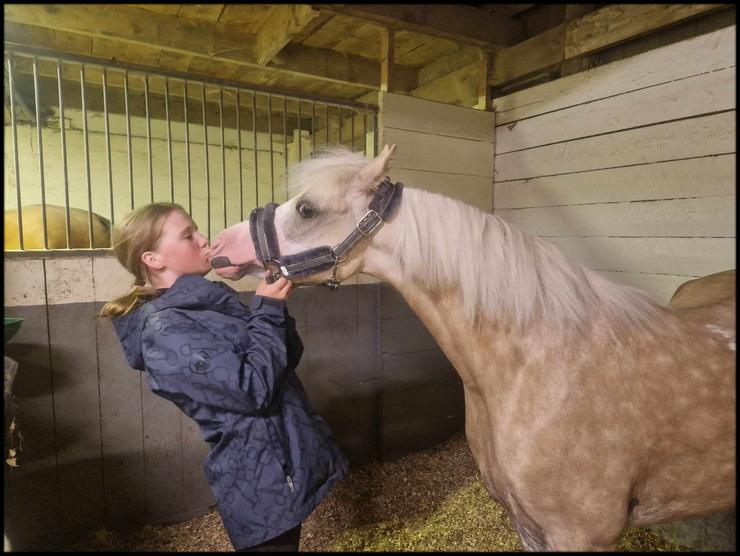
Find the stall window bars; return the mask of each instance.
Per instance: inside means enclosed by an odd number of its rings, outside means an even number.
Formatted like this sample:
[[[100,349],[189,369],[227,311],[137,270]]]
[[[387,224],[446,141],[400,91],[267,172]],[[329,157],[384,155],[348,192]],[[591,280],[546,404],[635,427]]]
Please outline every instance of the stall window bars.
[[[134,208],[156,201],[176,202],[186,209],[210,240],[226,227],[245,219],[253,208],[269,201],[281,202],[287,199],[286,176],[288,167],[311,156],[327,146],[340,145],[372,157],[376,152],[377,114],[375,107],[353,102],[287,94],[265,89],[250,88],[238,83],[174,73],[157,73],[141,67],[33,49],[6,49],[4,55],[5,92],[5,251],[110,249],[112,227]]]

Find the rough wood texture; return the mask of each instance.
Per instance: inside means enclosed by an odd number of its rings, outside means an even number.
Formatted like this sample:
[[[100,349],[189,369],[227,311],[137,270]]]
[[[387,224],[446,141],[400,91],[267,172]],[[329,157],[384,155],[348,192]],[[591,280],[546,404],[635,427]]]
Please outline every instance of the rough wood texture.
[[[573,21],[568,24],[564,46],[564,58],[568,59],[586,53],[596,51],[600,49],[663,27],[703,13],[727,7],[727,4],[618,4],[604,7]]]
[[[258,64],[263,65],[272,60],[274,56],[312,21],[319,15],[318,10],[314,10],[310,6],[301,4],[291,5],[286,4],[272,6],[269,13],[263,21],[256,38],[256,59]]]
[[[497,214],[528,231],[547,237],[569,256],[619,282],[643,288],[657,300],[666,304],[676,287],[687,277],[700,276],[734,267],[735,225],[735,26],[664,46],[629,58],[496,99],[498,118],[494,206]]]

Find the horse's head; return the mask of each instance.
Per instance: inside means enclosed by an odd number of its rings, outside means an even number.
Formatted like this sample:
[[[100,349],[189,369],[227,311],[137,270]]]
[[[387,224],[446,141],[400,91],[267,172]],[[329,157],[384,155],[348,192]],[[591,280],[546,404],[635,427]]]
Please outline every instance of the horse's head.
[[[216,237],[211,248],[211,264],[220,276],[234,280],[248,274],[260,276],[268,266],[277,274],[283,274],[298,284],[312,284],[328,282],[330,286],[350,277],[361,268],[363,254],[372,240],[380,216],[384,219],[391,215],[400,198],[400,188],[384,183],[395,147],[386,145],[381,154],[371,160],[345,149],[335,148],[320,156],[303,162],[291,169],[289,175],[289,189],[296,194],[281,205],[271,204],[254,210],[250,219],[227,228]]]

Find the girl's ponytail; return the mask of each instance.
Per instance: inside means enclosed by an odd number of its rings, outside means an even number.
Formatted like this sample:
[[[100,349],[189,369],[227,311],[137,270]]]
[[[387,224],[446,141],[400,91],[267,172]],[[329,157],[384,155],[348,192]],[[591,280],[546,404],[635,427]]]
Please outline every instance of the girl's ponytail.
[[[158,296],[156,290],[150,286],[134,284],[127,293],[106,303],[101,310],[100,316],[108,318],[116,318],[127,314],[143,303]]]

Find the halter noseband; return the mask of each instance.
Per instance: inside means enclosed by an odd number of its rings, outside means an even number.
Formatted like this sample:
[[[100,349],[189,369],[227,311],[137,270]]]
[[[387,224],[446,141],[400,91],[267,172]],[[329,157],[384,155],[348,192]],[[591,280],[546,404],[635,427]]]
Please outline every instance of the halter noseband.
[[[279,251],[274,223],[275,210],[279,205],[275,203],[269,203],[264,207],[255,208],[250,215],[250,232],[257,257],[267,269],[268,265],[277,267],[278,271],[267,277],[267,282],[273,283],[283,276],[289,279],[314,274],[332,268],[332,277],[324,283],[332,292],[336,291],[341,281],[336,277],[338,265],[345,260],[347,255],[358,242],[376,232],[395,210],[401,200],[403,184],[399,183],[393,184],[387,176],[379,186],[369,205],[367,213],[358,221],[353,231],[340,243],[333,247],[323,246],[306,250],[302,252],[281,257]]]

